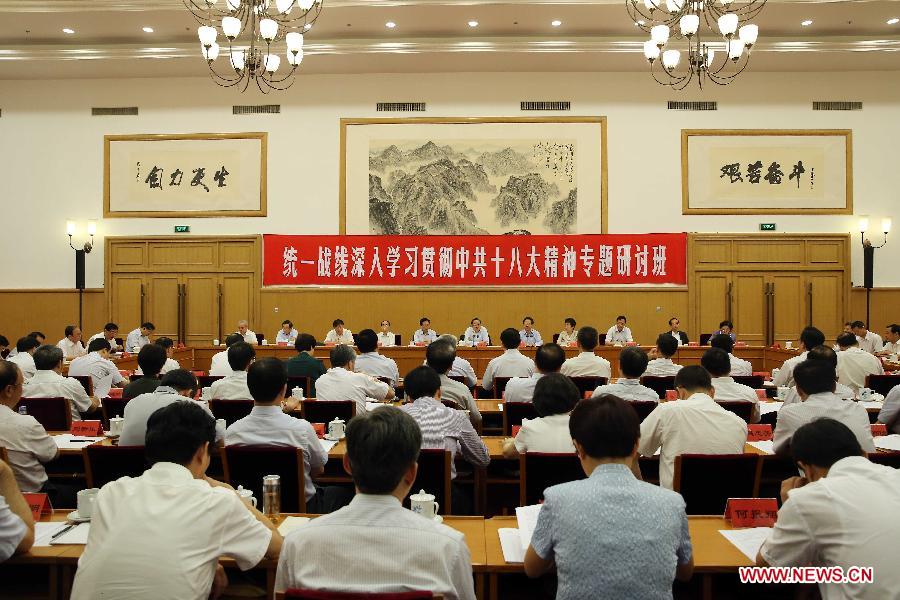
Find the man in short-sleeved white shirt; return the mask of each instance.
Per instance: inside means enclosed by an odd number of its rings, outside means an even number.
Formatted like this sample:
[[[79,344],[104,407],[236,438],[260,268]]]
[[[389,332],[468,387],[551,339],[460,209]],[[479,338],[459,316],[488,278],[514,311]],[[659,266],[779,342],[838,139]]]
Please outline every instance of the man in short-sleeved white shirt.
[[[338,345],[333,348],[330,353],[331,368],[316,380],[316,401],[338,401],[353,400],[356,404],[356,415],[366,412],[366,402],[370,400],[375,401],[390,400],[394,398],[394,390],[387,384],[376,379],[370,375],[354,372],[356,356],[355,351],[351,347],[344,345]]]
[[[238,322],[237,333],[242,336],[244,342],[252,346],[258,345],[259,341],[255,332],[249,329],[249,324],[245,319]]]
[[[236,343],[243,341],[239,334],[234,333],[227,336],[225,340],[226,349],[219,352],[212,356],[209,376],[227,376],[232,374],[233,370],[230,365],[228,359],[228,349]]]
[[[22,395],[27,398],[45,398],[62,397],[69,400],[73,422],[81,420],[80,412],[89,412],[99,407],[99,400],[95,397],[88,396],[83,386],[78,380],[61,376],[61,371],[63,364],[63,352],[57,347],[44,345],[38,348],[34,355],[37,370],[35,375],[25,383]]]
[[[596,328],[588,326],[579,329],[576,341],[580,352],[577,356],[566,360],[560,370],[561,373],[570,377],[605,377],[608,381],[611,376],[611,366],[608,360],[595,354],[594,351],[598,344],[599,337]]]
[[[88,542],[79,560],[71,596],[72,600],[91,600],[103,598],[207,600],[215,580],[221,587],[221,575],[217,575],[218,561],[223,555],[233,558],[240,569],[247,570],[266,558],[278,557],[282,539],[267,518],[241,499],[232,489],[207,478],[204,473],[209,464],[209,447],[214,441],[214,420],[194,403],[176,402],[153,414],[149,424],[146,452],[152,467],[139,477],[123,477],[104,486],[95,499]]]
[[[109,322],[104,326],[104,330],[90,337],[88,341],[88,345],[96,339],[105,339],[110,345],[111,351],[114,352],[120,351],[121,347],[116,340],[116,336],[118,335],[118,326],[114,323]]]
[[[336,345],[341,344],[350,346],[354,345],[354,341],[352,332],[344,327],[344,323],[340,318],[333,321],[333,328],[325,335],[324,344],[329,345]]]
[[[155,330],[155,326],[149,322],[144,322],[140,327],[133,330],[126,335],[125,347],[125,351],[136,354],[144,346],[151,343],[150,336]]]
[[[223,378],[212,383],[210,394],[210,399],[229,400],[250,400],[251,396],[247,383],[247,370],[255,360],[256,354],[252,346],[244,342],[237,342],[228,348],[228,358],[232,373]]]
[[[819,584],[823,600],[843,599],[878,600],[896,598],[900,585],[900,571],[897,567],[896,543],[900,536],[900,521],[892,517],[900,511],[900,470],[870,462],[862,453],[851,432],[841,423],[832,419],[821,419],[806,425],[797,432],[792,456],[804,473],[804,478],[794,477],[782,483],[782,504],[776,524],[758,553],[757,564],[761,566],[790,567],[842,567],[846,573],[850,566],[873,568],[874,582]]]
[[[712,348],[718,348],[724,351],[728,354],[730,365],[730,372],[725,375],[733,376],[748,376],[752,375],[752,363],[734,356],[733,352],[734,346],[734,341],[730,335],[720,333],[711,337],[709,343]]]
[[[502,355],[494,358],[488,363],[482,382],[483,389],[490,392],[493,387],[493,378],[498,377],[529,377],[535,373],[534,361],[528,357],[524,356],[518,349],[520,342],[519,332],[512,328],[506,328],[500,335],[501,342],[506,349]]]
[[[616,324],[608,329],[604,343],[606,345],[622,345],[634,341],[630,328],[625,325],[627,321],[625,316],[619,316],[616,320]]]
[[[760,421],[759,397],[754,389],[742,384],[737,383],[728,374],[731,367],[727,353],[719,348],[711,348],[704,353],[701,359],[701,365],[710,373],[712,385],[715,391],[714,397],[717,402],[724,401],[733,401],[746,402],[753,404],[750,423],[756,423]]]
[[[505,402],[532,402],[535,388],[539,379],[547,374],[558,372],[565,361],[565,354],[561,347],[555,343],[543,344],[537,349],[535,363],[537,372],[528,377],[514,377],[508,381],[503,398]]]
[[[851,324],[851,331],[857,338],[859,347],[864,351],[874,354],[882,351],[883,347],[883,340],[881,336],[869,330],[862,321],[856,321]]]
[[[400,377],[396,361],[377,352],[378,336],[372,329],[364,329],[357,334],[357,345],[360,353],[356,358],[355,365],[356,371],[376,377],[383,377],[389,379],[392,387],[397,385]]]
[[[852,334],[843,334],[836,339],[839,346],[837,372],[839,382],[858,392],[859,389],[866,387],[866,378],[870,375],[884,375],[884,370],[880,359],[858,347],[857,337]]]
[[[797,356],[785,360],[777,374],[773,374],[773,382],[775,386],[794,386],[793,375],[793,370],[795,366],[806,360],[808,351],[825,343],[825,336],[820,330],[814,327],[806,327],[801,333],[799,340],[799,348],[802,352]]]
[[[73,377],[78,376],[90,376],[94,393],[97,398],[106,398],[109,394],[109,390],[113,387],[123,387],[127,382],[113,362],[109,360],[109,343],[104,339],[100,339],[90,342],[87,354],[73,360],[69,367],[68,375]]]
[[[80,328],[74,325],[70,325],[65,328],[65,337],[57,343],[57,347],[62,350],[66,360],[71,360],[85,354],[86,350],[82,340],[82,332]]]
[[[675,386],[679,397],[677,401],[662,402],[646,418],[641,424],[639,451],[643,456],[652,456],[660,448],[660,486],[672,490],[673,484],[675,459],[678,455],[690,453],[709,454],[739,454],[743,452],[747,436],[747,424],[743,419],[719,406],[713,399],[714,392],[708,372],[700,366],[689,366],[682,369],[676,376]]]
[[[648,362],[647,354],[641,349],[636,347],[626,347],[620,352],[619,365],[622,377],[611,383],[599,386],[593,391],[592,396],[597,397],[604,394],[611,394],[628,401],[646,401],[659,402],[659,396],[656,391],[640,384],[640,378],[645,372]]]
[[[672,357],[677,353],[679,345],[675,338],[668,334],[662,334],[658,336],[655,351],[651,351],[650,356],[653,360],[650,360],[644,373],[645,376],[661,377],[677,375],[682,366],[673,362]]]
[[[16,364],[21,371],[25,380],[29,380],[36,372],[33,354],[40,345],[37,340],[29,336],[18,339],[16,346],[17,352],[14,356],[10,356],[7,360]]]
[[[423,317],[420,321],[420,328],[414,331],[412,338],[412,343],[416,345],[426,345],[431,343],[437,339],[438,335],[434,330],[430,328],[430,319]]]

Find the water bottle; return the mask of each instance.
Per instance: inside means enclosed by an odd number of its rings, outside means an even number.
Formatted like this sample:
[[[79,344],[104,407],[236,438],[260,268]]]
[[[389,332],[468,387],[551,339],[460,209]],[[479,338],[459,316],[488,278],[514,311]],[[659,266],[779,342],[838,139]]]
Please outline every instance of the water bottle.
[[[279,475],[268,475],[263,477],[263,514],[274,523],[280,516],[280,497],[281,487]]]
[[[18,413],[21,415],[27,415],[28,413],[27,408],[24,404],[20,404],[18,408]]]

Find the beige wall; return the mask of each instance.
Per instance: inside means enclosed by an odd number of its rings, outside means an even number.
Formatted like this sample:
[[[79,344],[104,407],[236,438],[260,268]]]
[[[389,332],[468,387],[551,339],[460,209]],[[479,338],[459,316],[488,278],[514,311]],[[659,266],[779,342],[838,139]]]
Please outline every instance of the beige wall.
[[[0,290],[0,333],[8,338],[13,346],[18,338],[32,331],[42,331],[47,337],[47,342],[54,344],[64,337],[64,330],[67,325],[78,323],[78,292],[73,290]],[[83,293],[83,327],[85,340],[94,334],[100,332],[107,321],[105,297],[102,289],[88,289]],[[135,325],[121,324],[123,337]]]

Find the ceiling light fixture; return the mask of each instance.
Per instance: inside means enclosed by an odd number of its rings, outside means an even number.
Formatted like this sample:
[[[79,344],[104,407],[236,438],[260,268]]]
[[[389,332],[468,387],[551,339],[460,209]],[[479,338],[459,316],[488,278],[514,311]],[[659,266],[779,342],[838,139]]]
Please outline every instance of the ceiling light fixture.
[[[471,20],[468,22],[468,26],[472,28],[474,28],[478,26],[479,24],[479,22],[475,20]]]
[[[893,25],[899,23],[900,23],[900,18],[892,18],[887,21],[888,26],[889,25]]]
[[[198,29],[202,55],[207,61],[213,80],[222,87],[241,86],[241,92],[246,91],[252,80],[263,94],[272,90],[286,90],[293,84],[296,71],[303,59],[303,31],[307,31],[320,15],[324,0],[225,0],[223,9],[216,6],[218,0],[183,0],[186,7],[201,25]],[[220,47],[216,40],[220,33],[227,39],[227,55],[223,57],[225,75],[219,73],[213,65],[220,54]],[[291,69],[282,77],[275,76],[282,61],[277,45],[283,42],[283,50]]]
[[[389,21],[384,25],[388,28],[392,29],[396,27],[396,23],[392,21]]]
[[[145,33],[154,33],[154,29],[152,27],[146,26],[142,28]]]
[[[554,20],[550,23],[554,27],[558,27],[562,25],[562,21],[558,20]]]
[[[69,28],[64,28],[63,31],[64,33],[69,34],[74,34],[75,32],[73,29]]]
[[[812,25],[813,21],[811,20],[805,20],[801,22],[801,26],[805,26],[804,27]]]
[[[732,5],[733,0],[625,0],[626,9],[632,21],[643,31],[650,34],[651,39],[645,42],[643,50],[653,77],[659,84],[682,90],[695,78],[701,90],[707,79],[718,85],[727,85],[736,79],[748,65],[750,52],[758,37],[758,25],[750,23],[761,11],[767,0],[749,0],[739,5]],[[686,44],[685,60],[681,60],[683,51],[673,48],[672,39]],[[708,42],[710,34],[720,40]]]

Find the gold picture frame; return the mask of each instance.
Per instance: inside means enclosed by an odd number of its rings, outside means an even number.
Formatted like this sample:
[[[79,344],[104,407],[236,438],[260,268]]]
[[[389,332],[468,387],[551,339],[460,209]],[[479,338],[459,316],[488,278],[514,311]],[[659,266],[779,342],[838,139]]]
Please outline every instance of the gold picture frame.
[[[563,125],[580,124],[590,127],[598,127],[597,139],[592,141],[596,146],[599,157],[599,181],[591,182],[592,187],[598,189],[599,201],[596,212],[590,214],[599,222],[595,231],[576,231],[572,233],[608,233],[608,207],[607,118],[603,116],[587,116],[581,117],[521,118],[513,117],[434,117],[412,118],[342,118],[340,122],[340,142],[339,231],[341,235],[368,233],[370,231],[360,231],[361,227],[348,227],[348,210],[356,211],[360,210],[359,199],[348,200],[348,132],[350,128],[388,125],[435,126],[458,125],[464,127],[483,125],[502,125],[520,126],[524,124],[552,125]],[[579,177],[591,177],[591,170],[585,176],[579,169]],[[348,207],[348,203],[357,205]]]
[[[684,129],[681,134],[682,214],[853,214],[852,131],[844,129],[750,129],[746,130],[722,129]],[[827,174],[815,180],[815,167],[806,168],[800,159],[794,166],[795,171],[788,172],[791,167],[775,162],[781,156],[799,156],[805,152],[813,155],[814,163]],[[773,179],[768,185],[762,183],[758,164],[776,166]],[[804,176],[808,182],[794,199],[784,190],[795,184],[798,191]],[[754,163],[737,160],[753,153],[770,157],[765,163],[758,156]],[[756,166],[754,181],[749,178],[750,168]],[[740,167],[726,173],[726,167]],[[772,184],[776,178],[779,186],[777,190]],[[719,172],[713,171],[720,162]],[[738,186],[725,191],[731,185]]]
[[[130,135],[104,135],[104,161],[103,218],[163,218],[262,217],[267,216],[267,149],[268,135],[265,131],[239,133],[144,134]],[[150,193],[141,186],[150,184],[149,178],[142,181],[146,166],[138,162],[134,166],[127,164],[127,169],[136,168],[136,176],[132,182],[131,171],[125,176],[124,156],[134,157],[133,152],[142,151],[146,157],[152,144],[154,152],[165,153],[170,161],[174,156],[186,157],[195,151],[207,161],[222,157],[214,146],[220,142],[229,158],[240,162],[242,175],[245,169],[250,173],[248,177],[234,177],[238,182],[224,202],[222,190],[208,197],[195,194],[186,202],[186,188],[195,186],[182,171],[176,190],[172,190],[177,172],[170,173],[171,185],[167,185],[161,178],[167,176],[162,168],[149,189],[169,194],[160,210],[146,210]],[[210,172],[205,182],[201,178],[196,186],[210,192],[210,187],[217,188],[211,181],[222,173],[218,188],[227,187],[226,177],[233,175],[225,169],[222,159],[207,164],[223,164],[222,171]],[[229,209],[220,208],[223,203],[235,206]],[[172,208],[176,205],[189,208]],[[184,181],[189,183],[182,187]]]

